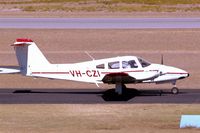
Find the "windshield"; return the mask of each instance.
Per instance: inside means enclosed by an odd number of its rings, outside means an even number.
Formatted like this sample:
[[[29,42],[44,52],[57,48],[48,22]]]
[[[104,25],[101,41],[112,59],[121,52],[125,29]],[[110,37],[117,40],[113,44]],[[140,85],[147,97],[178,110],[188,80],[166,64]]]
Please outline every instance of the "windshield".
[[[146,67],[150,65],[152,64],[148,62],[143,59],[139,58],[138,59],[142,67]]]

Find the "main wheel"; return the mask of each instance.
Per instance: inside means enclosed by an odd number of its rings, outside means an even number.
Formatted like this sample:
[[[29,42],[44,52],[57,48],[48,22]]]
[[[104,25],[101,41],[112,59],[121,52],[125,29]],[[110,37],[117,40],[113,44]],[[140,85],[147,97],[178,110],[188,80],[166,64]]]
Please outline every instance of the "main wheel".
[[[178,94],[179,93],[179,89],[177,87],[173,87],[171,90],[171,93],[174,94]]]

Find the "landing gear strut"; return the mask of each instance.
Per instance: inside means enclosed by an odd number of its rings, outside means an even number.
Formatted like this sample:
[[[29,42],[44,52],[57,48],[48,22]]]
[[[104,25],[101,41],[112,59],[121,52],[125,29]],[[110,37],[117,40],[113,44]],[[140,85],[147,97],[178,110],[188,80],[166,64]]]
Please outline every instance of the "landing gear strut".
[[[174,94],[178,94],[179,92],[179,90],[176,86],[176,81],[175,81],[171,83],[175,86],[171,89],[171,93]]]
[[[120,83],[116,83],[115,91],[118,95],[122,95],[124,89],[126,89],[126,86],[124,84]]]

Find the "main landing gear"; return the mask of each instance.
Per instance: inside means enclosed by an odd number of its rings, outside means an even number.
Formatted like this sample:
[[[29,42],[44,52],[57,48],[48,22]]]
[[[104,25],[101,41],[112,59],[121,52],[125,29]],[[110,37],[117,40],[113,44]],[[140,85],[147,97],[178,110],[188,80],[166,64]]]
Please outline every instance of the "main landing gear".
[[[115,93],[119,94],[117,95],[122,95],[124,89],[126,89],[126,86],[124,84],[120,83],[116,83],[115,89]]]
[[[179,90],[176,86],[176,81],[173,81],[172,84],[173,85],[175,86],[171,89],[171,93],[176,95],[177,94],[179,93]]]

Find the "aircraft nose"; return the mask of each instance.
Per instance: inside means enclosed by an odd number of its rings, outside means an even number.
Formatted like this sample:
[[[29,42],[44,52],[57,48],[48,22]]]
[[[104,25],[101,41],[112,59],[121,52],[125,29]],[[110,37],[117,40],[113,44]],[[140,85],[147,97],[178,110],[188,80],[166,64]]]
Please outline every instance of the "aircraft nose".
[[[186,71],[182,70],[184,71],[183,75],[185,75],[185,79],[187,76],[188,78],[190,74]]]
[[[190,74],[186,71],[178,68],[176,68],[175,73],[179,74],[180,76],[179,80],[180,79],[184,79],[183,78],[189,77]]]
[[[182,73],[186,75],[186,77],[189,77],[189,73],[187,71],[180,69],[182,72]]]
[[[165,69],[165,73],[170,75],[174,75],[177,79],[182,79],[188,77],[189,77],[189,73],[186,71],[179,68],[169,66]]]
[[[191,74],[187,73],[187,77],[191,76],[189,75]]]

